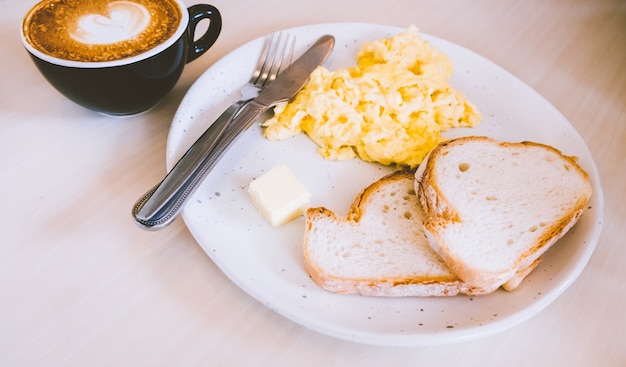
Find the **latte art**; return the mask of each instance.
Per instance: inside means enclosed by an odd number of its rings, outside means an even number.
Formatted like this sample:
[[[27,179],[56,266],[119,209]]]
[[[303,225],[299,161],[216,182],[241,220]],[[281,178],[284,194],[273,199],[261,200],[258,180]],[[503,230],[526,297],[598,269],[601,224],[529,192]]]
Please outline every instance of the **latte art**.
[[[71,61],[90,62],[104,62],[126,59],[143,54],[165,43],[174,36],[181,25],[182,9],[176,0],[44,0],[33,8],[24,19],[23,32],[25,41],[35,49],[54,58]]]
[[[79,18],[76,31],[71,33],[71,37],[76,41],[87,44],[111,44],[132,39],[136,37],[147,28],[150,23],[150,14],[144,6],[133,2],[125,1],[115,1],[108,5],[108,15],[96,14],[91,14],[85,15]]]

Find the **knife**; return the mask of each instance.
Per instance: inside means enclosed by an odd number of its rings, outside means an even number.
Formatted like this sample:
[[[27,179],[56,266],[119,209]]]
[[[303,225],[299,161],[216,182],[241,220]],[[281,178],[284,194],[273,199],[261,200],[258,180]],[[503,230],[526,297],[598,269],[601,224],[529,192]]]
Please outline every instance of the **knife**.
[[[132,213],[136,221],[141,228],[148,230],[155,230],[163,228],[171,223],[175,219],[187,200],[195,191],[206,175],[210,172],[221,157],[243,132],[251,126],[258,116],[262,114],[277,104],[286,102],[293,98],[306,83],[311,73],[326,60],[334,46],[334,37],[330,35],[324,35],[300,57],[282,72],[253,99],[243,104],[235,114],[231,122],[218,134],[214,134],[213,139],[203,146],[211,151],[197,169],[180,172],[176,169],[183,159],[170,171],[163,181],[151,189],[135,203]],[[195,142],[190,149],[202,149],[203,147],[195,147]]]

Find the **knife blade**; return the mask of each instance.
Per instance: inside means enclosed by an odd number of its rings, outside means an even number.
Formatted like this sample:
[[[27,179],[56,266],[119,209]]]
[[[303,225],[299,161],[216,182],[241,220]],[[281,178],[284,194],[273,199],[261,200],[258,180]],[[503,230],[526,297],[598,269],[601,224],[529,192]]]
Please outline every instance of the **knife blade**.
[[[177,216],[189,197],[193,194],[206,175],[210,172],[221,157],[240,135],[253,124],[257,117],[277,104],[285,102],[294,97],[297,93],[307,82],[311,73],[328,58],[334,46],[334,37],[330,35],[323,36],[267,86],[262,90],[256,98],[242,105],[226,128],[208,144],[210,152],[196,170],[187,170],[182,175],[168,174],[163,181],[151,189],[134,204],[133,211],[133,216],[140,227],[147,230],[155,230],[163,228],[170,224]],[[172,169],[171,174],[176,170]]]

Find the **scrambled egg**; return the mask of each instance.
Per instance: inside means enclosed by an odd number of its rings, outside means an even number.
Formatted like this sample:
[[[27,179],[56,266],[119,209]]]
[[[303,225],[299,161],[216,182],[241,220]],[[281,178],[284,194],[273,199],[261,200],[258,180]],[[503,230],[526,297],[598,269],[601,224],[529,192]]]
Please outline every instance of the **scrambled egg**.
[[[276,107],[274,116],[263,124],[265,137],[272,140],[281,140],[304,131],[319,147],[319,153],[327,159],[342,160],[358,157],[364,160],[389,165],[394,164],[413,168],[420,164],[427,153],[442,140],[441,132],[453,127],[472,127],[479,123],[481,115],[477,108],[460,93],[450,86],[448,82],[452,73],[452,64],[446,56],[420,37],[416,26],[410,26],[407,30],[390,38],[379,40],[364,44],[359,52],[356,66],[331,72],[320,65],[312,74],[308,82],[291,102]]]

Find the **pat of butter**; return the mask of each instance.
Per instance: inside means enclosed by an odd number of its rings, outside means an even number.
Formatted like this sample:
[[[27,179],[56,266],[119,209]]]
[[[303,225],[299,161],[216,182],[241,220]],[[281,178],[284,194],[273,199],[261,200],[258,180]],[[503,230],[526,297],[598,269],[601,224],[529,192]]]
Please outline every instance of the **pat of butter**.
[[[285,164],[271,169],[269,172],[254,180],[249,184],[248,191],[255,207],[260,211],[263,216],[272,226],[276,227],[286,223],[305,213],[310,205],[310,199],[311,195],[305,187],[289,169]]]

